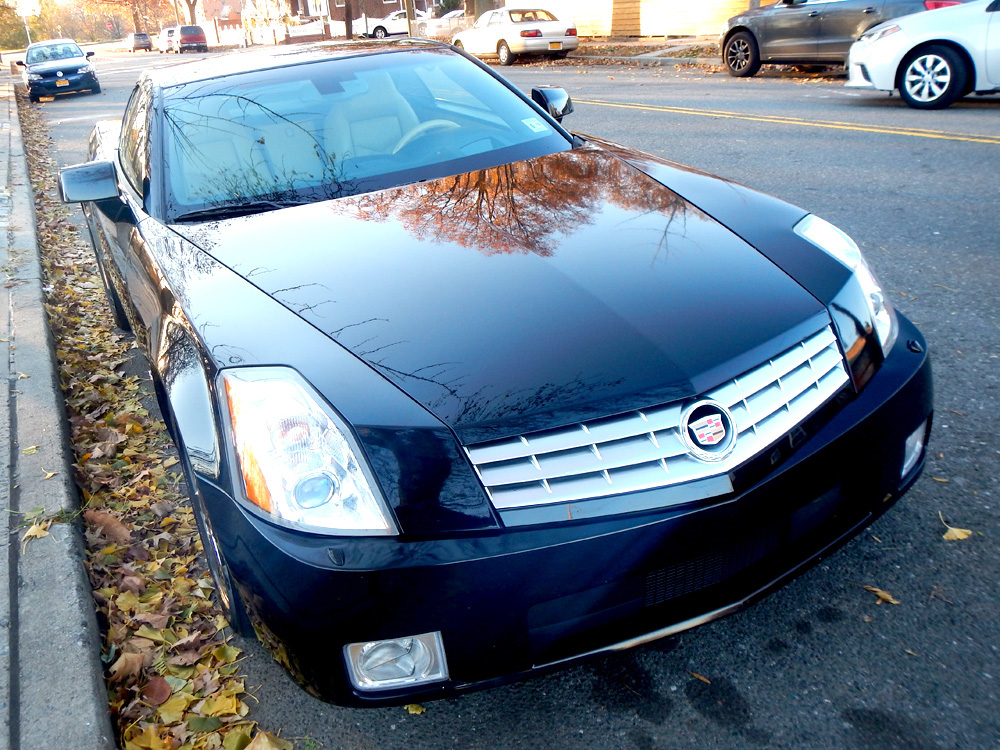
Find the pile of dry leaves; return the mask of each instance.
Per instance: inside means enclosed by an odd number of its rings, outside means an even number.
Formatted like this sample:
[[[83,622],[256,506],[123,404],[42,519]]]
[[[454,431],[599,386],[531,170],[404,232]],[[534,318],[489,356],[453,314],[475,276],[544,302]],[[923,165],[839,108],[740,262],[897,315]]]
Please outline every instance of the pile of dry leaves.
[[[80,489],[90,579],[103,632],[109,706],[121,746],[127,750],[292,750],[292,744],[260,730],[247,718],[249,694],[239,671],[240,651],[226,642],[225,622],[210,597],[213,588],[175,451],[162,422],[147,411],[152,384],[121,371],[129,358],[130,340],[113,328],[90,247],[78,232],[56,194],[56,166],[43,120],[19,90],[19,107],[36,206],[39,246],[44,267],[47,308],[56,348],[75,456],[76,479]]]

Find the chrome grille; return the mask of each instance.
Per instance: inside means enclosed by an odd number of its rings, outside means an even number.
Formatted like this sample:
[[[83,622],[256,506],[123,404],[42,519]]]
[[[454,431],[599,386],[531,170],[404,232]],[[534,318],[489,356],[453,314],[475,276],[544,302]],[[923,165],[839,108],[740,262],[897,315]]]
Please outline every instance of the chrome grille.
[[[842,388],[849,379],[834,333],[828,327],[761,365],[701,396],[728,407],[736,423],[739,438],[734,452],[720,462],[706,463],[691,456],[684,446],[679,429],[684,403],[674,403],[507,439],[470,445],[465,448],[496,508],[500,512],[529,507],[573,503],[650,489],[673,486],[725,475],[800,424]],[[714,493],[725,492],[726,483],[716,483]]]

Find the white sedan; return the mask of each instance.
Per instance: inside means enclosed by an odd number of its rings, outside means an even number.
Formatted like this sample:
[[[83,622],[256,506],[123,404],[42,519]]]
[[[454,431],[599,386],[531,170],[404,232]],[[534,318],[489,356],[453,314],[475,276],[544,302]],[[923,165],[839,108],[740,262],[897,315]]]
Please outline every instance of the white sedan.
[[[409,25],[405,9],[394,12],[375,22],[373,27],[369,33],[373,37],[381,39],[394,35],[409,35]],[[420,10],[416,11],[417,31],[417,36],[424,36],[428,15]]]
[[[536,54],[547,54],[561,58],[578,47],[577,29],[572,21],[559,21],[550,11],[534,8],[502,8],[486,12],[479,17],[473,27],[457,34],[452,41],[454,45],[472,54],[487,57],[497,57],[503,66],[512,64],[519,55]]]
[[[920,109],[935,109],[947,107],[961,97],[973,92],[980,94],[1000,92],[1000,0],[974,0],[967,3],[901,17],[873,27],[851,46],[849,57],[849,79],[846,86],[888,91],[898,89],[901,97],[909,106]]]

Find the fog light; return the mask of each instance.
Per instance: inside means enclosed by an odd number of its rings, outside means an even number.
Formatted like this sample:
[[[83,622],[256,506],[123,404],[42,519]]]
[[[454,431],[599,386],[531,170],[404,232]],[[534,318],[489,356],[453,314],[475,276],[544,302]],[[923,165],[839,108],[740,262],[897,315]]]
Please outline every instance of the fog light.
[[[448,673],[440,631],[421,635],[395,639],[349,644],[344,648],[352,683],[360,690],[377,690],[447,680]]]
[[[901,472],[901,479],[907,477],[918,463],[923,453],[926,441],[929,425],[928,423],[924,423],[906,439],[904,450],[904,460]]]

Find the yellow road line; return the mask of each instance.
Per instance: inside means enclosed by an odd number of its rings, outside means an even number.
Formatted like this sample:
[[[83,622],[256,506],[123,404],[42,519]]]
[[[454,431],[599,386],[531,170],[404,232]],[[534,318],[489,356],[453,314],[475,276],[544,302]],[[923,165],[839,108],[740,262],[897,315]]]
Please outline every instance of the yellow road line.
[[[758,122],[854,131],[915,137],[1000,145],[1000,136],[977,135],[911,128],[902,128],[882,126],[868,126],[852,123],[833,121],[811,120],[773,115],[750,115],[741,113],[683,107],[675,107],[614,102],[597,100],[574,99],[575,103],[621,108],[663,112],[727,119],[734,119]]]

